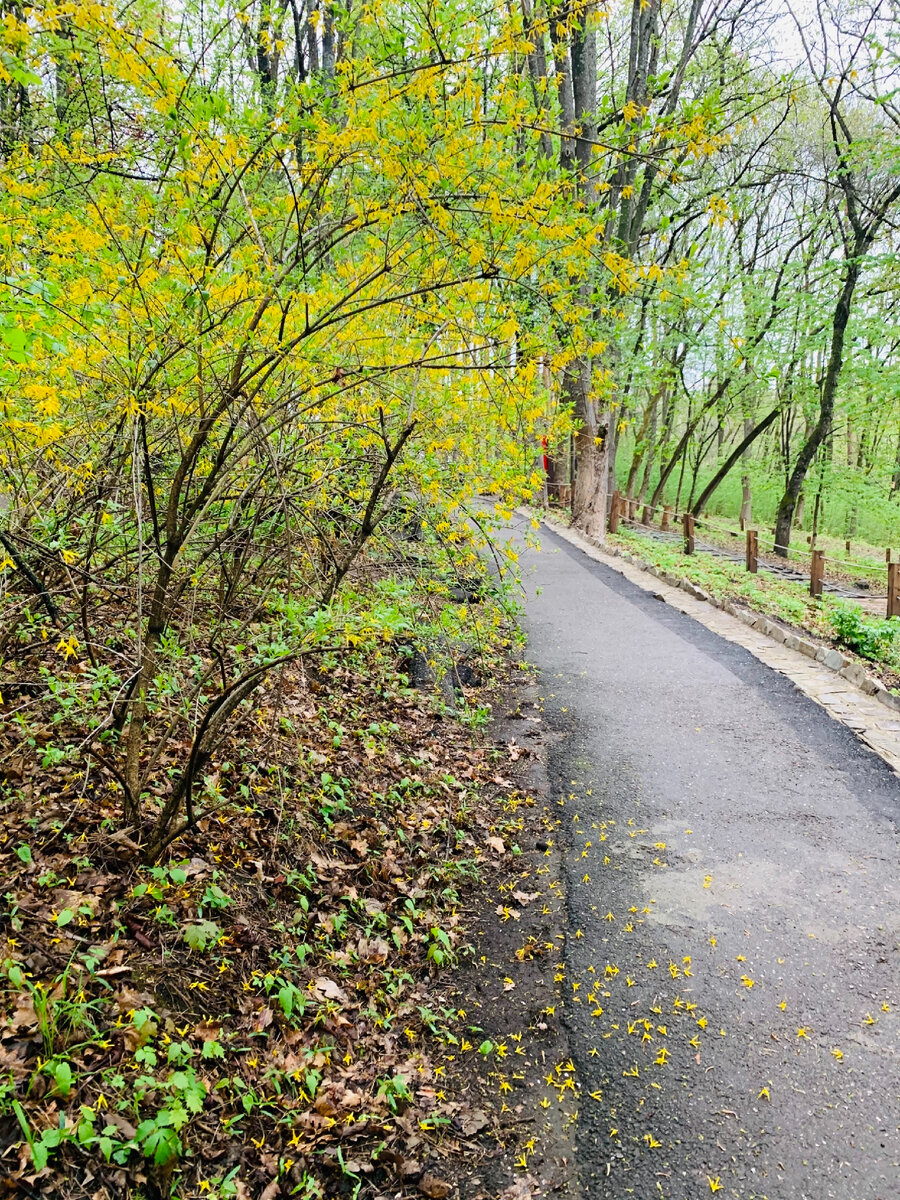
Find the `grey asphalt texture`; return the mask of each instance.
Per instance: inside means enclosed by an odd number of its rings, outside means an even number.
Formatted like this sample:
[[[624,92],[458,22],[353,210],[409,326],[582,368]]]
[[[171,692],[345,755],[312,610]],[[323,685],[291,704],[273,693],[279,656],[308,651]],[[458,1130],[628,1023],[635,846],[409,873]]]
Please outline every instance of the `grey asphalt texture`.
[[[577,1117],[578,1181],[584,1197],[754,1200],[900,1200],[900,786],[890,769],[781,675],[545,530],[540,552],[524,546],[525,519],[513,521],[524,586],[528,658],[538,667],[544,721],[559,737],[548,739],[558,841],[565,846],[568,931],[562,995],[573,1061],[555,1077],[577,1079]]]

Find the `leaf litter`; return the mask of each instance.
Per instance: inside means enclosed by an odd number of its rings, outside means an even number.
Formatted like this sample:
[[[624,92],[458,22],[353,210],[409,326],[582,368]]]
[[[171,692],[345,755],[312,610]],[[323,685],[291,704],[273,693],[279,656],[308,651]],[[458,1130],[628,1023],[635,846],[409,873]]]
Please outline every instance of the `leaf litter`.
[[[497,1097],[473,1098],[454,1062],[486,1063],[492,1051],[472,1048],[471,1024],[438,977],[469,957],[467,920],[499,878],[516,876],[519,818],[502,819],[522,802],[508,769],[531,755],[477,735],[407,683],[383,653],[366,662],[363,652],[315,673],[285,666],[208,767],[221,802],[154,867],[142,866],[138,845],[113,827],[115,799],[70,762],[31,774],[18,752],[16,777],[6,794],[0,861],[5,887],[0,1026],[0,1172],[7,1194],[49,1197],[186,1197],[450,1196],[462,1169],[496,1153]],[[533,905],[540,893],[518,892],[516,905]]]

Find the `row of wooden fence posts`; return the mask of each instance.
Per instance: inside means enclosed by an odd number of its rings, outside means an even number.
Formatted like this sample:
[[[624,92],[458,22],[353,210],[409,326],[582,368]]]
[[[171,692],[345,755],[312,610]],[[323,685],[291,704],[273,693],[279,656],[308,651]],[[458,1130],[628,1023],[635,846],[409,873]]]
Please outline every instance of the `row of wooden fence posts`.
[[[887,569],[887,617],[900,616],[900,562],[892,562],[890,547],[885,554]],[[616,534],[622,519],[635,521],[636,501],[625,497],[621,492],[615,491],[612,498],[608,526],[610,533]],[[811,555],[809,591],[811,596],[818,598],[822,595],[824,582],[825,554],[823,550],[813,549]],[[746,528],[746,571],[757,574],[759,563],[759,551],[758,530]],[[695,553],[695,516],[686,512],[682,517],[684,553],[690,555]],[[665,505],[662,511],[660,527],[663,532],[669,530],[673,509],[671,505]],[[649,525],[653,514],[650,506],[644,505],[641,524]]]
[[[621,520],[625,519],[632,522],[636,521],[637,506],[638,500],[627,497],[617,490],[613,494],[608,521],[609,532],[615,534],[618,530]],[[662,509],[660,527],[662,531],[669,531],[673,510],[673,505],[665,505]],[[654,514],[654,509],[651,505],[645,504],[642,509],[640,523],[646,526],[651,524]]]

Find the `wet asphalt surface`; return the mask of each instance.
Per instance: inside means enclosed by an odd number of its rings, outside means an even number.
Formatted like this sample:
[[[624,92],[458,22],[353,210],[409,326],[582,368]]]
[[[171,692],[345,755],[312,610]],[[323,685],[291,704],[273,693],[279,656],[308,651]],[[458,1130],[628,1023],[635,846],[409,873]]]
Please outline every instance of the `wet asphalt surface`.
[[[783,677],[544,530],[541,551],[527,550],[516,518],[530,659],[539,669],[544,721],[554,733],[549,751],[560,843],[566,847],[567,951],[561,986],[572,1057],[551,1086],[575,1105],[580,1192],[584,1197],[695,1200],[714,1193],[722,1200],[900,1200],[900,783],[887,766]]]

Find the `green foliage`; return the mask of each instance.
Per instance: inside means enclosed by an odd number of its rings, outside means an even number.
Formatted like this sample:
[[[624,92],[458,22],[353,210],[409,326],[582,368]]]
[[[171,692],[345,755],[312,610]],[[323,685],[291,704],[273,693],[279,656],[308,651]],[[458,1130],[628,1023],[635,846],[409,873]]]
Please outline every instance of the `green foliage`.
[[[413,1100],[408,1081],[404,1076],[398,1074],[392,1077],[381,1080],[378,1085],[378,1095],[384,1098],[393,1112],[402,1112]]]
[[[865,614],[858,606],[847,604],[836,604],[829,615],[835,638],[839,643],[863,657],[875,662],[891,662],[895,660],[900,632],[900,618],[880,619]]]
[[[212,920],[204,919],[186,927],[183,936],[186,943],[192,950],[201,951],[206,950],[208,946],[213,945],[222,934],[222,928]]]
[[[859,606],[827,596],[815,601],[809,594],[806,584],[792,583],[767,573],[763,567],[757,575],[748,574],[742,564],[701,552],[687,557],[669,543],[663,543],[628,530],[614,539],[639,559],[697,584],[718,598],[741,601],[757,611],[779,618],[823,638],[830,638],[870,661],[892,667],[900,665],[900,618],[882,619],[865,613]]]

